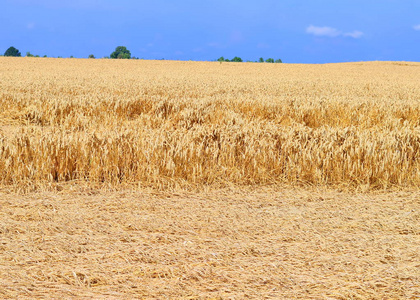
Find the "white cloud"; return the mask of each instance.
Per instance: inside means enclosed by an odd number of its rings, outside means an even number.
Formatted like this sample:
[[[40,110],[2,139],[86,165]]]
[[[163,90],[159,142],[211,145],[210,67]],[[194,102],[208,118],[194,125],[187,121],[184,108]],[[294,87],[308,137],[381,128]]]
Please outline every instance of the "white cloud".
[[[322,37],[337,37],[342,36],[346,37],[359,38],[363,36],[363,32],[355,30],[351,32],[343,32],[335,28],[326,26],[321,27],[312,25],[311,25],[306,28],[306,33],[311,34],[315,36]]]
[[[420,31],[420,24],[413,26],[413,29],[417,31]]]
[[[341,33],[340,31],[334,28],[325,26],[323,27],[319,27],[311,25],[306,29],[306,31],[307,33],[312,34],[316,36],[321,36],[336,37],[340,35]]]
[[[359,31],[352,31],[354,32],[345,33],[344,36],[346,36],[354,38],[359,38],[363,36],[363,32]]]

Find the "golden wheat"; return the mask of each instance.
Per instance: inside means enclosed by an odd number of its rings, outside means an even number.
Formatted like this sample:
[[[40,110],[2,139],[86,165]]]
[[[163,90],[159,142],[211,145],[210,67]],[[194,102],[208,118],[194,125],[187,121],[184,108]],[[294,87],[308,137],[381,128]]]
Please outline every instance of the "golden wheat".
[[[0,179],[2,184],[43,183],[77,180],[114,185],[123,183],[158,186],[176,185],[294,183],[325,184],[379,188],[395,186],[419,186],[420,179],[420,63],[404,63],[382,62],[318,65],[192,62],[1,58],[0,63]]]
[[[420,117],[420,64],[385,62],[320,65],[103,60],[23,58],[0,58],[0,299],[77,298],[229,299],[233,298],[314,299],[413,299],[419,296],[420,192],[412,188],[419,186]],[[404,190],[358,194],[353,191],[339,191],[335,185],[364,190],[370,188],[408,187]],[[17,192],[37,189],[37,193],[13,193]],[[185,191],[195,186],[199,192]],[[179,186],[185,190],[170,191]]]

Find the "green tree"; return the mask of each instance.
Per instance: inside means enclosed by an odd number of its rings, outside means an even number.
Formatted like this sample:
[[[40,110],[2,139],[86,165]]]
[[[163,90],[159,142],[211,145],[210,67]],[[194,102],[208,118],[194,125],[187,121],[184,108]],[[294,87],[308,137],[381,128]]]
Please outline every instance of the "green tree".
[[[235,62],[243,62],[243,60],[239,57],[236,56],[230,61]]]
[[[261,63],[265,62],[264,61],[264,60],[261,56],[259,59],[260,64]]]
[[[4,56],[21,57],[21,52],[20,54],[19,50],[12,46],[13,47],[9,47],[4,54]]]
[[[126,47],[122,46],[118,46],[113,53],[111,53],[110,57],[114,59],[130,59],[131,57],[131,53]]]
[[[26,57],[33,57],[35,56],[28,51],[26,54]]]
[[[221,57],[217,59],[217,61],[222,62],[226,61],[225,60],[225,59],[222,55]]]
[[[87,57],[90,59],[95,59],[95,56],[92,54],[91,54]]]
[[[282,63],[282,60],[280,59],[278,59],[274,62],[277,63]]]
[[[268,63],[274,63],[274,59],[273,58],[269,58],[265,61]]]

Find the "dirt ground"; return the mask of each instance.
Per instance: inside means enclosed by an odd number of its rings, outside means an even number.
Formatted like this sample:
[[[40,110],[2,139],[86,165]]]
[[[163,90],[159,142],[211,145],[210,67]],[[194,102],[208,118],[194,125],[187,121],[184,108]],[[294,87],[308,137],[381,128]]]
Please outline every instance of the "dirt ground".
[[[19,195],[4,191],[0,193],[0,298],[74,298],[119,299],[124,298],[241,299],[248,298],[363,299],[420,299],[420,191],[367,194],[355,194],[325,190],[270,187],[261,188],[227,189],[198,193],[176,193],[145,191],[127,191],[109,192],[87,188],[73,187],[57,192],[42,192]]]

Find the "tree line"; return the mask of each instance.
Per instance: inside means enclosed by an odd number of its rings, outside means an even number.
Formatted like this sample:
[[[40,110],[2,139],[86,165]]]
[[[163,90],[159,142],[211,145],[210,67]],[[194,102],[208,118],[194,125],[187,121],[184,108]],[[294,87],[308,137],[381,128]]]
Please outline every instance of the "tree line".
[[[115,51],[110,54],[111,55],[103,58],[122,59],[139,59],[131,56],[131,53],[126,47],[122,46],[118,46],[115,50]],[[12,46],[5,51],[5,52],[3,56],[10,57],[21,57],[22,55],[20,51],[16,48]],[[26,57],[41,57],[40,55],[35,55],[30,52],[26,52]],[[93,54],[89,54],[88,58],[94,59],[96,58]],[[47,57],[47,55],[43,55],[42,57]],[[63,58],[60,56],[58,56],[58,58]],[[70,58],[75,58],[72,56],[70,56]]]
[[[131,52],[124,46],[118,46],[110,55],[109,57],[105,57],[103,58],[120,59],[139,59],[131,56]],[[22,57],[21,52],[13,46],[8,48],[4,54],[4,56],[15,57]],[[230,60],[223,57],[223,56],[216,60],[222,62],[244,62],[241,58],[236,56]],[[282,63],[281,59],[274,60],[273,58],[269,58],[265,60],[261,57],[257,62],[264,63],[264,62],[269,63]],[[26,57],[40,57],[40,55],[34,55],[27,51]],[[95,55],[91,54],[87,57],[95,60]],[[47,58],[47,55],[42,56]],[[70,58],[74,58],[71,55]],[[61,58],[60,56],[57,58]]]
[[[232,59],[231,60],[227,59],[226,60],[223,56],[219,58],[218,57],[217,61],[222,62],[243,62],[243,60],[241,58],[236,56]],[[254,62],[267,63],[282,63],[282,60],[280,59],[274,60],[273,58],[269,58],[265,60],[262,57],[257,61]],[[252,61],[248,61],[246,62],[250,62]]]

